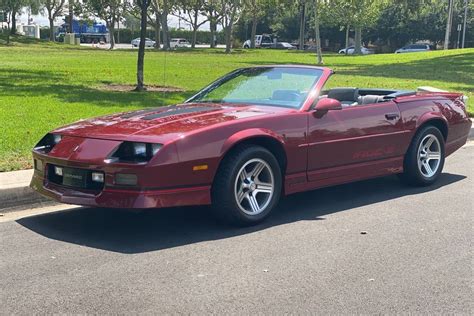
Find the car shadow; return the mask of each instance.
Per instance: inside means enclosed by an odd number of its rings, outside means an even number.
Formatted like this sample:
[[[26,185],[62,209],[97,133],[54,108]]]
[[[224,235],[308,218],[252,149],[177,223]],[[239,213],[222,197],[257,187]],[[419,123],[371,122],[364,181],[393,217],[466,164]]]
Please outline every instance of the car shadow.
[[[430,187],[416,188],[404,186],[394,176],[370,180],[311,191],[292,195],[284,198],[268,220],[257,226],[242,228],[231,227],[217,222],[212,215],[209,207],[185,207],[154,210],[135,211],[80,207],[70,210],[28,217],[16,221],[21,225],[48,238],[78,245],[127,254],[140,253],[166,249],[206,241],[224,239],[259,231],[272,227],[300,221],[325,220],[325,216],[333,213],[347,211],[356,208],[409,195],[420,194],[440,188],[465,179],[463,175],[444,173],[436,184]]]

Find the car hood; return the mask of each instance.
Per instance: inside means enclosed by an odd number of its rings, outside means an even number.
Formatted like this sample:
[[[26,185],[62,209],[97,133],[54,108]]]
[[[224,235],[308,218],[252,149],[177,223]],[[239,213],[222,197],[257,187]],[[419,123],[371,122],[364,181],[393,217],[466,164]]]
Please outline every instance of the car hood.
[[[53,133],[70,136],[89,138],[165,143],[167,141],[181,137],[188,133],[237,120],[251,119],[265,115],[273,115],[294,110],[270,106],[241,105],[206,103],[196,104],[191,103],[185,104],[146,109],[110,115],[84,120],[56,129]]]

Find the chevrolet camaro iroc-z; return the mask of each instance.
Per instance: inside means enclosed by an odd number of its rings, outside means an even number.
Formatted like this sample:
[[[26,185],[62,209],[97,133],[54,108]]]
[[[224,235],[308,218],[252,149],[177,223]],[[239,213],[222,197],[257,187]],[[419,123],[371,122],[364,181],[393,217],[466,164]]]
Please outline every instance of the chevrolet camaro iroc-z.
[[[229,222],[246,225],[258,223],[268,216],[282,195],[371,178],[396,174],[406,183],[425,186],[434,183],[440,175],[446,158],[466,143],[471,125],[466,112],[465,98],[461,94],[425,89],[414,91],[387,89],[332,87],[333,72],[330,68],[295,65],[279,65],[238,69],[217,80],[180,105],[150,108],[84,120],[56,129],[45,135],[33,149],[34,171],[31,187],[42,194],[64,203],[111,208],[156,208],[191,205],[211,205],[217,216]]]

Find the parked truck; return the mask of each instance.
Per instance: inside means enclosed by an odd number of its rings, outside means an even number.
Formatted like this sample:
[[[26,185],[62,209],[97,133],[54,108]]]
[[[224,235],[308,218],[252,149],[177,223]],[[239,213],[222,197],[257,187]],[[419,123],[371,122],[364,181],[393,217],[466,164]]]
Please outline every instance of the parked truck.
[[[98,43],[102,42],[105,43],[109,43],[110,39],[107,27],[102,23],[83,21],[73,20],[72,27],[72,33],[74,33],[76,38],[80,38],[80,43]],[[64,35],[69,32],[69,23],[65,23],[59,27],[56,34],[56,39],[61,42],[64,40]]]
[[[276,42],[277,41],[271,38],[273,37],[267,34],[263,34],[261,35],[256,35],[255,38],[255,48],[270,48],[275,46]],[[249,39],[244,42],[243,47],[243,48],[247,49],[251,47],[251,40]]]

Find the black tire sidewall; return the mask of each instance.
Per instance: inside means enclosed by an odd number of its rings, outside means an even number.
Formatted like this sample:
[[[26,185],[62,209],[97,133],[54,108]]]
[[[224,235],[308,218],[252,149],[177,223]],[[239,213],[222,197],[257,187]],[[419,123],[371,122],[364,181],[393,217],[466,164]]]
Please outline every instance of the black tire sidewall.
[[[439,177],[442,172],[444,166],[445,156],[445,147],[444,138],[442,134],[439,129],[433,126],[426,126],[419,131],[415,136],[410,147],[405,160],[405,172],[413,184],[425,186],[433,184]],[[433,176],[428,178],[423,175],[419,169],[418,164],[418,150],[422,140],[429,134],[434,135],[438,140],[440,144],[440,150],[441,154],[440,163],[436,172]]]
[[[255,224],[266,218],[279,201],[282,189],[282,175],[279,163],[273,154],[264,148],[257,146],[246,146],[233,152],[229,158],[224,161],[216,176],[216,180],[212,192],[213,207],[217,212],[226,217],[226,221],[242,225]],[[243,212],[240,208],[235,198],[234,189],[236,177],[244,164],[250,160],[256,158],[264,160],[270,167],[273,174],[275,186],[272,198],[265,210],[256,215],[250,215]]]

